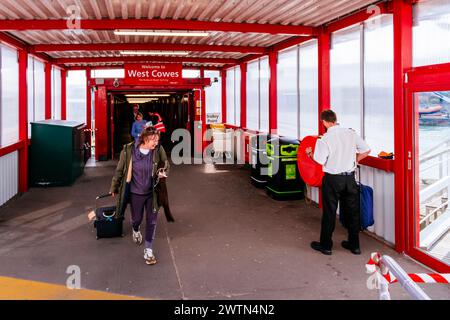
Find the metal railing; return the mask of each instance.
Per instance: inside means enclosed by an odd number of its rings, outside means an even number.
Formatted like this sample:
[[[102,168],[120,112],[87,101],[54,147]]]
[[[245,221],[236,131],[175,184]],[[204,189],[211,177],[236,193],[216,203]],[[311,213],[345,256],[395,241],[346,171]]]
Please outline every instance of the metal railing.
[[[386,255],[382,255],[380,261],[380,268],[385,272],[390,272],[397,280],[400,284],[411,297],[416,300],[432,300],[408,275],[394,259]],[[385,281],[380,281],[379,292],[379,300],[392,300],[389,291],[389,284],[387,280]]]

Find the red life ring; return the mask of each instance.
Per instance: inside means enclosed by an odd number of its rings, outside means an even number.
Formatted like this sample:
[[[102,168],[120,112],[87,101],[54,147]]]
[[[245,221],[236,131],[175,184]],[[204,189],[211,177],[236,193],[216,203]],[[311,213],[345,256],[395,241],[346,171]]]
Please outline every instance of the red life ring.
[[[324,175],[323,171],[322,166],[311,159],[306,153],[306,149],[311,146],[313,154],[314,153],[317,140],[320,137],[316,136],[307,136],[300,143],[297,155],[297,163],[300,175],[305,183],[311,186],[320,187],[322,183],[322,179]]]

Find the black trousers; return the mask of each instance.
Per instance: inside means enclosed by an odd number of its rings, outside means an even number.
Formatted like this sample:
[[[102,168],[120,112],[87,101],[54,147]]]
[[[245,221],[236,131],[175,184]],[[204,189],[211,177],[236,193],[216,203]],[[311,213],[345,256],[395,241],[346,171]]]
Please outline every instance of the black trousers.
[[[333,246],[332,235],[334,231],[336,222],[336,215],[338,204],[340,202],[340,214],[343,214],[343,222],[348,231],[348,239],[349,243],[352,248],[359,248],[360,214],[360,197],[359,188],[356,182],[354,174],[350,175],[333,175],[325,173],[322,182],[322,191],[323,213],[321,225],[321,229],[320,242],[323,248],[330,250]]]

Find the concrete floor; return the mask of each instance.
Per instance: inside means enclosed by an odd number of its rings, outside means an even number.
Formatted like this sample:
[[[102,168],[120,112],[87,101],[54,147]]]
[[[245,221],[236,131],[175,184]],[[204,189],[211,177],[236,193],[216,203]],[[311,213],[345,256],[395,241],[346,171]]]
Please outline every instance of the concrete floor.
[[[96,167],[88,167],[72,187],[46,188],[34,188],[0,208],[0,276],[39,281],[65,286],[68,276],[66,269],[73,264],[81,268],[81,288],[153,299],[378,299],[377,292],[366,287],[365,265],[371,252],[377,251],[392,256],[408,272],[430,272],[418,264],[365,234],[361,235],[362,256],[355,256],[340,247],[340,241],[345,239],[345,232],[339,224],[334,235],[335,246],[332,256],[325,256],[309,248],[310,242],[318,239],[321,211],[315,206],[306,204],[304,200],[280,202],[269,198],[263,190],[253,187],[250,183],[248,168],[241,166],[184,165],[172,167],[168,183],[171,208],[176,220],[175,224],[168,224],[162,213],[159,217],[154,249],[159,263],[147,267],[142,256],[144,247],[138,247],[132,242],[128,211],[125,226],[125,238],[95,240],[94,228],[87,220],[87,213],[93,208],[95,195],[107,193],[116,162],[98,162]],[[422,286],[433,299],[450,299],[450,286],[433,284]],[[391,296],[396,299],[409,299],[398,283],[391,286]]]

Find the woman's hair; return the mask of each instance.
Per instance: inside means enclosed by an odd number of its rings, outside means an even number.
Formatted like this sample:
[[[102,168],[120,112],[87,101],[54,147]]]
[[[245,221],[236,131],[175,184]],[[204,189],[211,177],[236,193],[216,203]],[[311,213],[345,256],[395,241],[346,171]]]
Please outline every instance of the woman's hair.
[[[152,126],[148,126],[150,127],[146,127],[141,133],[139,137],[139,145],[145,144],[146,140],[155,136],[160,136],[160,132]]]
[[[139,115],[141,117],[143,118],[143,114],[140,112],[138,112],[135,117],[135,121]]]

